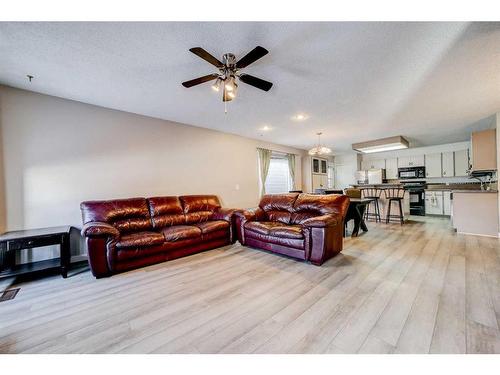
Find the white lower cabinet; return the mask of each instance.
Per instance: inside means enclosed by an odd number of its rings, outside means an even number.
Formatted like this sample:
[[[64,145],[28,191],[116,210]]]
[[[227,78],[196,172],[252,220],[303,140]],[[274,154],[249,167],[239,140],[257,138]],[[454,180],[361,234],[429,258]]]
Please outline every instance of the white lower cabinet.
[[[451,192],[447,191],[441,191],[425,190],[425,211],[426,215],[444,215],[451,216]]]
[[[317,189],[327,189],[328,185],[327,184],[328,182],[327,175],[321,174],[313,174],[312,177],[312,188],[313,192]]]
[[[451,192],[449,191],[444,191],[443,194],[443,211],[444,215],[451,216]]]

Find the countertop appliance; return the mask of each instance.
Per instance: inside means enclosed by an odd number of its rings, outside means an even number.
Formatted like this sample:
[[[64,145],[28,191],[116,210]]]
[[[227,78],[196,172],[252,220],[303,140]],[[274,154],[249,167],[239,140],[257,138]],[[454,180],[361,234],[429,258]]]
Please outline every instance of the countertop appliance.
[[[425,167],[423,166],[420,166],[416,167],[412,167],[398,168],[398,177],[400,180],[411,179],[416,179],[425,178]]]
[[[408,191],[409,195],[410,205],[410,215],[425,216],[425,190],[427,186],[426,181],[409,181],[407,182],[402,182],[404,189]],[[403,169],[410,169],[408,168],[400,168]]]

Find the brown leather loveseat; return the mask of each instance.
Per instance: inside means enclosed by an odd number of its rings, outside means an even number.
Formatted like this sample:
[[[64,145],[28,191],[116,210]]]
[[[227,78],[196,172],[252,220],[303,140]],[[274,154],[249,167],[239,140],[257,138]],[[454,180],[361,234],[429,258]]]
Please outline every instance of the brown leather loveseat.
[[[258,248],[308,261],[316,265],[320,265],[327,260],[340,252],[343,246],[343,239],[344,221],[349,204],[349,197],[342,195],[320,195],[289,193],[263,196],[256,210],[238,211],[235,214],[238,238],[242,245]]]
[[[212,195],[193,195],[177,197],[173,196],[81,202],[81,207],[83,222],[82,234],[86,239],[90,267],[94,276],[98,278],[112,275],[112,274],[152,264],[227,245],[235,242],[232,217],[234,210],[221,208],[218,198]]]

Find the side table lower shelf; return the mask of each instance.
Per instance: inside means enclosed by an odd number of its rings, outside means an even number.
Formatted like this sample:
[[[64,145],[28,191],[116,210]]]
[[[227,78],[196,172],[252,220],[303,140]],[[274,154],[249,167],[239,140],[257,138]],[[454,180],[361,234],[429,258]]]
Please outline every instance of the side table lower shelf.
[[[61,261],[59,257],[51,259],[40,261],[23,264],[16,265],[8,269],[0,270],[0,278],[10,277],[33,272],[37,272],[47,270],[56,270],[61,268]],[[80,256],[72,256],[70,266],[86,263],[87,261],[87,256],[84,255]]]

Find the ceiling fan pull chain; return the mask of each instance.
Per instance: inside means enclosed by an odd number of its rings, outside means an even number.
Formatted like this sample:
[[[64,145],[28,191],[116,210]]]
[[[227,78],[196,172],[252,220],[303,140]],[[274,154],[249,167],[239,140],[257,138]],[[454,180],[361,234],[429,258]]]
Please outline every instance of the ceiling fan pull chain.
[[[227,102],[224,102],[224,112],[226,116],[227,114]]]

